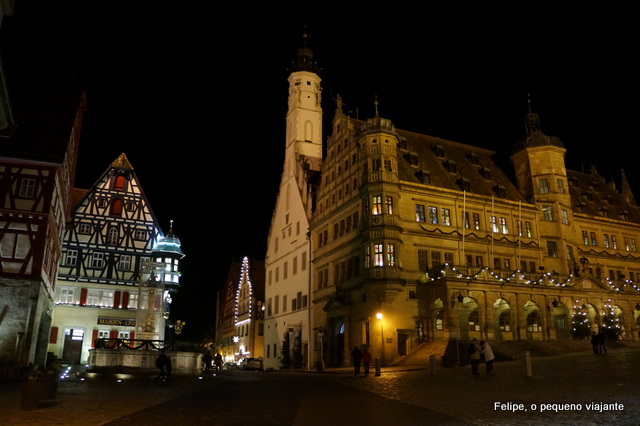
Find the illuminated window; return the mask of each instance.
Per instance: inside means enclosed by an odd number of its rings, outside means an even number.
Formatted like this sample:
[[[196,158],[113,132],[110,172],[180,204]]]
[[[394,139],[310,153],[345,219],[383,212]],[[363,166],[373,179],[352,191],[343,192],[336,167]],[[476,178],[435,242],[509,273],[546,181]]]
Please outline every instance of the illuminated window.
[[[542,327],[540,325],[540,314],[536,311],[531,313],[527,316],[527,331],[532,332],[540,332],[542,331]]]
[[[385,196],[385,203],[386,213],[389,214],[393,214],[393,198],[390,196]]]
[[[441,210],[442,216],[442,224],[447,226],[451,226],[451,216],[450,209],[446,208],[442,208]]]
[[[606,248],[610,248],[609,234],[603,234],[603,243],[605,247]]]
[[[500,314],[499,319],[499,329],[506,332],[511,331],[510,328],[510,312],[509,310],[505,310]]]
[[[584,245],[589,245],[588,231],[582,231],[582,233],[583,241]]]
[[[374,215],[378,215],[382,214],[382,197],[379,195],[375,195],[377,196],[373,196],[372,203],[372,214]]]
[[[505,218],[501,217],[499,218],[500,228],[500,232],[503,234],[507,234],[508,232],[507,223]]]
[[[415,206],[416,222],[424,222],[426,221],[425,214],[425,209],[424,205],[422,205],[416,204]]]
[[[429,223],[434,224],[438,224],[438,214],[437,207],[430,207],[432,206],[428,207],[429,221]]]
[[[569,218],[567,210],[562,209],[564,210],[561,211],[562,219],[562,223],[566,225],[569,225]]]
[[[550,205],[544,205],[542,206],[543,220],[548,221],[553,221],[553,215],[552,206]]]
[[[374,258],[375,266],[384,266],[384,261],[383,244],[377,243],[379,244],[374,244]]]
[[[388,266],[395,266],[395,245],[393,244],[387,244],[387,262]]]

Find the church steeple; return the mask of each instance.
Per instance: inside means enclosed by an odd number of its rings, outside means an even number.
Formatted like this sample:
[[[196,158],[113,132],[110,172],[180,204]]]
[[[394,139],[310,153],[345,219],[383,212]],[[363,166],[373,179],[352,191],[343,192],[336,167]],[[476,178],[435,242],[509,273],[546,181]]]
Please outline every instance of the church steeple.
[[[308,47],[306,42],[308,36],[306,32],[303,35],[303,45],[298,49],[297,53],[297,57],[288,70],[292,73],[298,71],[306,71],[314,73],[320,75],[320,69],[314,59],[313,51]]]

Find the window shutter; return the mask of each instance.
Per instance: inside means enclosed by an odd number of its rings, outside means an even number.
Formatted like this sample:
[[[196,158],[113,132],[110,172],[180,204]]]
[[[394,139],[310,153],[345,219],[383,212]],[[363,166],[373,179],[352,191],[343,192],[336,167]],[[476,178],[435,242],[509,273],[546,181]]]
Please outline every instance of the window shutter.
[[[87,294],[88,292],[86,288],[82,288],[81,290],[80,299],[80,305],[85,307],[87,299]]]
[[[49,344],[53,344],[57,343],[58,334],[59,328],[57,327],[51,327]]]
[[[122,297],[122,309],[128,309],[130,294],[129,292],[123,292]]]
[[[95,347],[95,342],[98,337],[98,330],[96,329],[94,329],[92,333],[92,336],[91,347]]]
[[[115,291],[114,294],[114,299],[113,308],[117,308],[116,309],[120,307],[120,303],[121,293],[120,291]]]
[[[110,340],[111,339],[117,339],[118,337],[118,331],[116,330],[111,330],[109,333]]]

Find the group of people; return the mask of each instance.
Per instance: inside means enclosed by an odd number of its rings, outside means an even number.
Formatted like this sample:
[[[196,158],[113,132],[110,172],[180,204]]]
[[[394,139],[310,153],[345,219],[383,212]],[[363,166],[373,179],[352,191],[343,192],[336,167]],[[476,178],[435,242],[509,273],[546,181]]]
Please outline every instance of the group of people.
[[[361,363],[364,369],[364,376],[368,376],[370,369],[371,355],[366,348],[361,352],[356,345],[351,353],[352,363],[354,370],[354,376],[360,376]]]
[[[591,342],[593,349],[594,354],[606,354],[607,350],[605,344],[606,338],[605,334],[601,331],[597,334],[594,330],[591,337]]]
[[[479,375],[479,364],[482,356],[484,358],[486,366],[486,372],[490,374],[493,370],[493,363],[495,356],[491,347],[487,342],[483,340],[479,342],[476,338],[473,338],[469,346],[468,351],[471,362],[472,372],[473,375]]]

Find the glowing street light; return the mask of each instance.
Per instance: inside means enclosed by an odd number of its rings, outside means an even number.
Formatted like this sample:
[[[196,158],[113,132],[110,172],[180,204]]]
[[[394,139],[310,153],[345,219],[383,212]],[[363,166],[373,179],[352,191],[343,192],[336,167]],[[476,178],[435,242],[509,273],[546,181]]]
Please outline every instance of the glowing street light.
[[[380,359],[381,357],[381,362],[384,363],[384,343],[383,326],[382,322],[383,314],[379,312],[379,313],[376,314],[376,318],[379,320],[381,337],[381,354]]]

